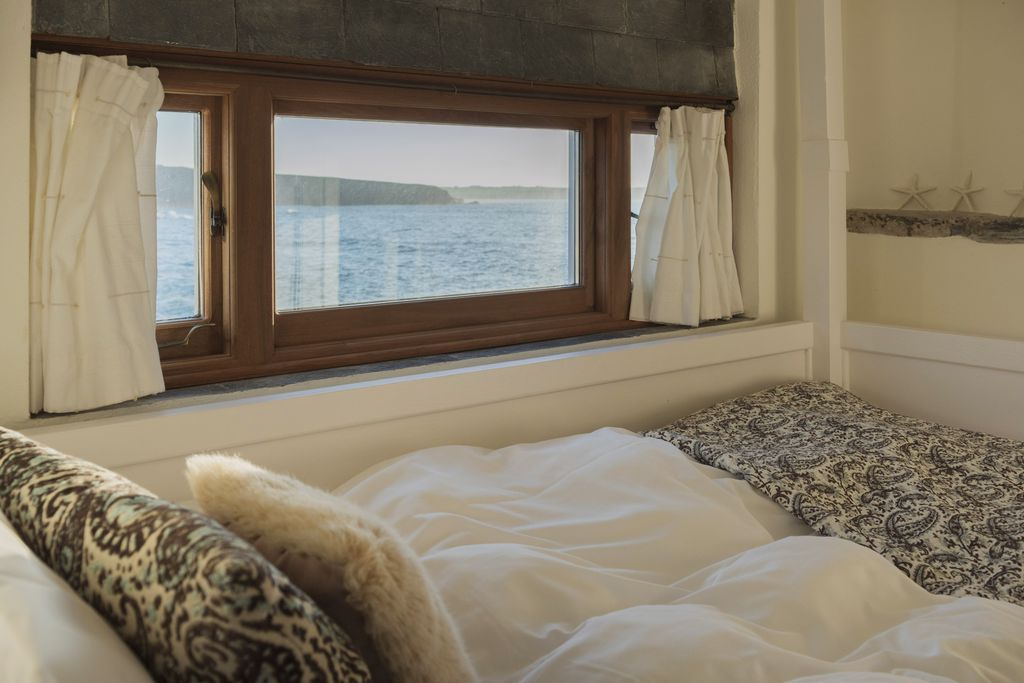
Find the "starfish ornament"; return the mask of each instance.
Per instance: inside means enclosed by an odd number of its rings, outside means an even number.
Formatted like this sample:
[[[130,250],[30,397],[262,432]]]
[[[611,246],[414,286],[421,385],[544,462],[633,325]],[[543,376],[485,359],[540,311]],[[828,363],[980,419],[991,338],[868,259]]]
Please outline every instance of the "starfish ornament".
[[[1012,217],[1016,216],[1018,212],[1024,207],[1024,183],[1022,183],[1021,189],[1006,190],[1006,193],[1011,195],[1021,197],[1014,209],[1010,212],[1009,216]]]
[[[973,172],[969,172],[962,186],[954,186],[950,189],[959,195],[956,202],[950,210],[955,211],[960,207],[961,203],[965,203],[969,212],[975,212],[976,210],[972,200],[972,195],[983,190],[983,187],[972,188],[973,176]]]
[[[906,200],[897,209],[901,210],[915,200],[926,210],[932,210],[923,197],[924,194],[933,191],[938,188],[933,186],[924,188],[918,187],[918,175],[914,174],[911,179],[910,184],[906,187],[897,187],[889,188],[893,191],[907,195]]]

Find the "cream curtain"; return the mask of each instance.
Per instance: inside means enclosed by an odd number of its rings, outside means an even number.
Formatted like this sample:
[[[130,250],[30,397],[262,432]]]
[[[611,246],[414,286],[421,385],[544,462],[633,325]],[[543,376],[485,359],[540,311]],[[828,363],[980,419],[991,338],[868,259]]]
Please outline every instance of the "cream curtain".
[[[678,109],[662,108],[657,124],[658,134],[650,177],[637,224],[637,243],[632,278],[633,287],[630,314],[632,320],[696,326],[702,321],[729,318],[744,311],[733,252],[731,194],[728,160],[725,145],[724,111],[683,107]]]
[[[30,331],[31,405],[33,412],[72,412],[116,403],[165,390],[155,338],[156,244],[155,189],[156,113],[164,97],[156,70],[127,67],[126,59],[39,53],[32,67],[32,204],[30,258]]]

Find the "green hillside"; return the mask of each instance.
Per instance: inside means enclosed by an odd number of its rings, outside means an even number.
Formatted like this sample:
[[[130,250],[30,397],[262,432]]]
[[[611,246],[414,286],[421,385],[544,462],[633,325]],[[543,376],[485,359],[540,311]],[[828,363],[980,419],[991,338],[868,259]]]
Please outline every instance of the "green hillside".
[[[439,205],[460,203],[458,199],[437,186],[280,174],[276,177],[276,203],[286,205],[335,206],[370,205]],[[188,208],[194,206],[195,190],[195,179],[192,168],[157,166],[157,186],[158,204],[165,207]]]
[[[449,187],[443,188],[452,196],[462,201],[507,200],[558,200],[565,199],[569,193],[567,188],[537,186],[465,186],[463,187]]]

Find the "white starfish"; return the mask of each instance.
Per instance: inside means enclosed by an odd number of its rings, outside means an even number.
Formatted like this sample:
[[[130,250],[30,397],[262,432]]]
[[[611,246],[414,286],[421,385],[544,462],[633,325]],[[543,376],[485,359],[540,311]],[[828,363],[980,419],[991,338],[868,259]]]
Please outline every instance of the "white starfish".
[[[916,200],[925,210],[932,210],[923,197],[923,194],[933,191],[938,188],[934,187],[935,186],[923,188],[918,187],[918,175],[914,174],[911,179],[910,184],[906,187],[897,187],[889,188],[893,191],[907,195],[906,200],[898,207],[898,211],[904,209],[907,205]]]
[[[1010,212],[1009,216],[1014,217],[1024,206],[1024,184],[1023,182],[1021,188],[1019,189],[1006,190],[1006,193],[1011,195],[1021,197],[1014,209]]]
[[[954,186],[950,189],[959,195],[958,199],[951,209],[951,211],[956,211],[962,203],[966,203],[967,209],[971,212],[975,212],[976,209],[973,203],[971,195],[979,192],[986,188],[980,187],[976,188],[972,187],[973,177],[973,172],[969,172],[962,186]]]

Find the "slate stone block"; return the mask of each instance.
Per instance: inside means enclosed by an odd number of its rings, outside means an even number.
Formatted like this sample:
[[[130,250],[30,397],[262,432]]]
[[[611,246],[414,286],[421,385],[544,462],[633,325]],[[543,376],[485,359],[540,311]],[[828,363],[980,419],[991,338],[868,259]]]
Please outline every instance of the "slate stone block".
[[[107,0],[33,0],[32,15],[32,26],[33,32],[45,34],[83,36],[104,38],[109,36],[109,28]]]
[[[727,97],[734,98],[738,97],[738,90],[736,76],[736,70],[734,52],[734,48],[730,47],[722,47],[720,48],[715,48],[716,70],[717,74],[718,90],[717,94]]]
[[[413,2],[428,5],[434,7],[479,12],[481,9],[481,0],[405,0],[408,2]]]
[[[163,0],[109,0],[110,38],[117,41],[148,43],[162,43],[217,50],[233,51],[236,47],[234,0],[177,0],[170,2]]]
[[[686,30],[685,26],[688,19],[685,0],[626,0],[627,30],[631,33],[667,39],[680,40]]]
[[[702,45],[694,45],[670,41],[658,40],[659,68],[661,85],[664,90],[689,94],[715,94],[718,90],[716,62],[714,48]]]
[[[558,24],[620,32],[626,31],[625,0],[560,0],[558,4]]]
[[[487,15],[441,9],[440,14],[440,30],[444,70],[500,76],[522,77],[523,72],[523,59],[519,20],[508,17]]]
[[[590,30],[524,21],[521,27],[523,38],[524,75],[527,79],[565,83],[577,83],[592,84],[594,80],[594,58],[592,33]]]
[[[657,43],[656,39],[600,32],[595,32],[593,36],[595,57],[595,75],[597,84],[609,86],[648,90],[657,90],[660,86]]]
[[[236,0],[237,51],[314,58],[342,57],[343,36],[341,0],[290,0],[284,3],[277,0]]]
[[[490,13],[516,17],[525,19],[536,20],[552,23],[556,22],[557,12],[555,0],[482,0],[482,9],[484,13]]]
[[[358,63],[435,70],[441,69],[441,57],[437,10],[433,5],[400,3],[389,0],[345,0],[345,53],[347,58]]]
[[[685,14],[686,18],[679,38],[688,42],[697,42],[720,46],[733,46],[734,42],[733,25],[733,0],[687,0]]]

